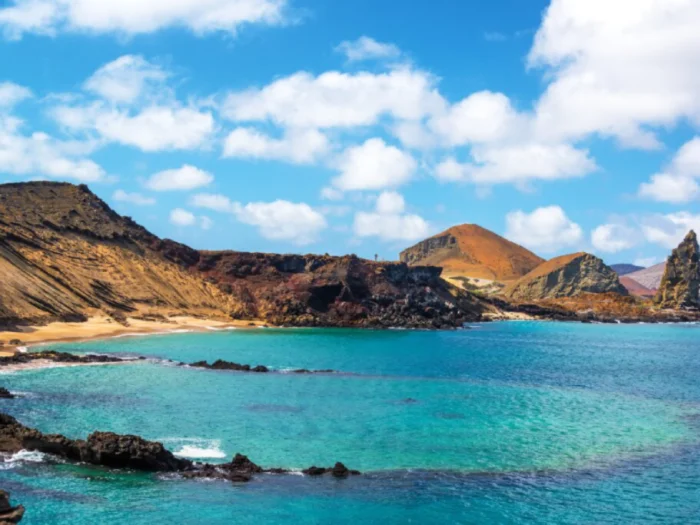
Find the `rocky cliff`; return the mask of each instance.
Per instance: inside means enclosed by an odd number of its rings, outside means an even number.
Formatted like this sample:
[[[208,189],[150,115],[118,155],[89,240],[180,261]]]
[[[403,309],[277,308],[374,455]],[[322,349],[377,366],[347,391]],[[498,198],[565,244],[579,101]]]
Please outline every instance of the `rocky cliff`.
[[[180,268],[151,247],[159,239],[128,218],[119,216],[85,186],[45,182],[0,185],[0,324],[39,323],[60,320],[78,320],[97,313],[108,313],[116,318],[153,312],[165,314],[188,314],[227,318],[231,300],[214,286]]]
[[[238,252],[197,252],[171,242],[166,242],[160,247],[165,256],[219,287],[223,292],[237,298],[240,306],[231,314],[238,319],[260,318],[277,325],[302,326],[349,326],[372,327],[404,326],[413,327],[447,327],[458,326],[467,321],[478,319],[485,308],[484,304],[474,296],[450,285],[440,278],[441,269],[434,267],[411,267],[402,263],[377,263],[351,256],[338,257],[315,255],[286,255]]]
[[[427,239],[400,253],[400,260],[410,265],[433,265],[443,267],[446,276],[457,276],[499,281],[509,281],[519,279],[544,261],[540,257],[520,246],[492,232],[474,224],[466,224],[453,227],[437,235]]]
[[[38,182],[0,185],[0,325],[37,324],[60,320],[80,320],[102,312],[121,320],[126,316],[187,314],[214,318],[263,319],[271,323],[292,325],[449,327],[478,318],[483,308],[481,301],[441,280],[439,268],[423,267],[409,268],[406,264],[374,263],[351,256],[344,257],[283,255],[228,252],[199,252],[173,241],[160,239],[128,218],[119,216],[86,187],[60,183]]]
[[[700,260],[699,249],[696,234],[691,230],[680,244],[668,258],[664,273],[657,293],[654,299],[655,304],[661,308],[682,309],[700,309]]]
[[[606,293],[611,292],[627,296],[627,291],[620,283],[618,276],[614,271],[604,264],[602,260],[590,254],[581,252],[555,258],[545,262],[504,290],[504,294],[511,299],[521,301],[539,300],[575,296],[585,293]]]

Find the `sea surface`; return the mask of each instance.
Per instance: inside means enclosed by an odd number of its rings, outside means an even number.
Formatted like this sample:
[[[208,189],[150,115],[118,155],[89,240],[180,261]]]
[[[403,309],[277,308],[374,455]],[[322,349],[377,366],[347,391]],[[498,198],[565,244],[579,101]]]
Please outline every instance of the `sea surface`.
[[[700,325],[597,325],[537,322],[483,323],[455,332],[294,329],[254,329],[130,337],[49,346],[64,351],[148,356],[153,359],[129,364],[46,369],[0,374],[0,385],[22,395],[14,400],[0,400],[0,408],[31,427],[79,438],[97,429],[136,434],[161,442],[182,457],[222,463],[240,451],[262,466],[302,469],[312,465],[330,466],[339,460],[365,474],[345,480],[288,475],[260,475],[248,484],[185,480],[61,463],[38,453],[19,453],[0,465],[0,485],[28,509],[24,524],[98,524],[341,523],[630,524],[700,524]],[[272,368],[276,373],[260,374],[205,370],[173,365],[169,360],[189,362],[222,359]],[[292,368],[333,369],[338,373],[311,375],[285,374]]]

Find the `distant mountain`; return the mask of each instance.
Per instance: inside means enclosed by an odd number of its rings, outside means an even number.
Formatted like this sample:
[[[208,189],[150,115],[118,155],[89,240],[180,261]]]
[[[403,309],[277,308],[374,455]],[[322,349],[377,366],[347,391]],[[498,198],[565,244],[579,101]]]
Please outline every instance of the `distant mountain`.
[[[656,290],[659,288],[666,266],[666,262],[663,262],[645,269],[634,272],[626,275],[626,277],[632,279],[650,290]]]
[[[450,228],[403,251],[400,255],[401,261],[413,266],[420,265],[442,266],[444,277],[464,277],[500,281],[513,281],[523,276],[543,262],[543,259],[519,245],[475,224],[465,224]]]
[[[610,265],[611,270],[612,269],[621,277],[631,273],[639,271],[644,269],[644,267],[632,264],[622,263],[620,264],[616,264]]]
[[[643,297],[653,297],[656,293],[656,289],[650,289],[644,286],[636,281],[632,279],[628,276],[621,276],[620,279],[620,283],[626,288],[628,292],[632,295]]]
[[[580,252],[554,258],[545,262],[504,290],[504,294],[511,299],[525,301],[568,297],[572,297],[585,293],[605,293],[612,292],[627,296],[627,291],[620,283],[618,275],[599,258],[584,252]]]

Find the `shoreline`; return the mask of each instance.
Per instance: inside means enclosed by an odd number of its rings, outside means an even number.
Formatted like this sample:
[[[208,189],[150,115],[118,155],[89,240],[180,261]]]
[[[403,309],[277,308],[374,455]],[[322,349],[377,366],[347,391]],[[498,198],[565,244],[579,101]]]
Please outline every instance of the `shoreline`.
[[[40,345],[55,343],[78,342],[90,341],[118,337],[133,337],[153,335],[165,335],[173,333],[192,332],[222,331],[235,329],[256,328],[267,324],[261,321],[241,321],[237,320],[223,321],[185,316],[173,316],[164,321],[147,321],[140,319],[128,318],[129,327],[115,322],[106,316],[96,316],[90,318],[85,322],[76,323],[56,322],[41,326],[22,326],[19,331],[0,331],[0,341],[21,340],[20,344],[10,346],[6,344],[0,348],[0,357],[11,357],[24,349]]]

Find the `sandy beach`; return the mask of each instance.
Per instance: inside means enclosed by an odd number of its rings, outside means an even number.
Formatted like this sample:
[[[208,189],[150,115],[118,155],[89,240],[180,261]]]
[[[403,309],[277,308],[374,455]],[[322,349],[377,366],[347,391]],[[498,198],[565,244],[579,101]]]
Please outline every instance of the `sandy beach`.
[[[23,347],[44,343],[56,342],[79,341],[109,337],[133,335],[144,335],[156,333],[165,333],[184,330],[199,331],[211,331],[235,328],[247,328],[264,325],[263,321],[221,321],[183,316],[172,317],[165,321],[147,321],[140,319],[128,318],[128,326],[122,325],[105,316],[96,316],[83,323],[51,323],[44,326],[33,326],[19,327],[19,331],[0,331],[0,341],[4,342],[4,346],[0,348],[0,357],[13,355]],[[7,344],[12,340],[20,340],[22,344],[13,346]]]

